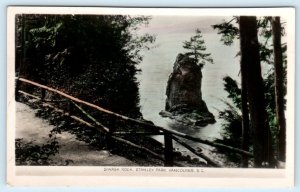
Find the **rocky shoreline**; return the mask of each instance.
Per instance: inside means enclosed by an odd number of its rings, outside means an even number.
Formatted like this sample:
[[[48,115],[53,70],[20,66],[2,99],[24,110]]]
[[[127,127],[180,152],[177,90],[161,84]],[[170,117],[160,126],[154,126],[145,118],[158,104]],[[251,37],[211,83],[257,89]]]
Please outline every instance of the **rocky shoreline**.
[[[159,114],[163,117],[167,117],[176,121],[182,124],[183,124],[196,127],[203,127],[209,124],[214,124],[216,121],[213,115],[213,114],[208,111],[204,112],[197,109],[194,109],[190,107],[183,107],[179,108],[175,109],[177,110],[172,110],[168,111],[162,110]]]
[[[170,75],[167,83],[166,94],[167,97],[166,102],[165,110],[161,111],[160,114],[163,117],[167,117],[175,120],[181,123],[188,125],[194,126],[198,126],[202,127],[216,122],[214,117],[212,113],[208,109],[206,104],[202,98],[201,85],[202,87],[202,77],[201,66],[197,65],[194,59],[190,57],[186,54],[178,54],[178,55],[174,64],[173,71]]]

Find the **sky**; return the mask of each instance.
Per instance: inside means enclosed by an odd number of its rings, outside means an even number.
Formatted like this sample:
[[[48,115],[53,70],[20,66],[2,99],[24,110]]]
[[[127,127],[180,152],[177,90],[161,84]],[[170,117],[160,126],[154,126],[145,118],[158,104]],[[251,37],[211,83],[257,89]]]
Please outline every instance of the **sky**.
[[[143,31],[151,33],[157,33],[161,34],[173,32],[183,32],[181,33],[192,31],[190,30],[195,30],[195,28],[201,28],[202,33],[213,33],[214,31],[211,25],[219,23],[226,20],[228,20],[232,17],[210,17],[188,16],[179,16],[173,15],[175,16],[152,16],[149,27],[142,30]]]

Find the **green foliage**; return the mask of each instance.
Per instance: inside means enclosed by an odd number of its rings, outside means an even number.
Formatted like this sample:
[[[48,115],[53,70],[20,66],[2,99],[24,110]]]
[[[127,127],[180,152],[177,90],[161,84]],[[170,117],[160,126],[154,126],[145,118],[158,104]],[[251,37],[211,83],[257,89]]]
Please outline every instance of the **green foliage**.
[[[16,161],[16,165],[47,165],[51,164],[51,156],[54,156],[57,152],[58,154],[59,147],[58,142],[54,139],[49,140],[46,144],[40,145],[34,144],[31,142],[26,142],[22,139],[17,139],[15,140],[15,144],[16,150],[15,148]]]
[[[241,103],[242,105],[241,96],[241,90],[238,86],[237,82],[230,77],[228,76],[227,76],[223,78],[224,84],[224,89],[228,94],[228,98],[230,98],[238,109],[241,109]]]
[[[222,133],[222,139],[217,139],[214,141],[227,145],[234,146],[238,148],[241,146],[242,138],[242,128],[241,105],[241,89],[238,87],[237,82],[227,75],[224,79],[224,88],[228,94],[228,98],[233,102],[235,106],[226,101],[223,101],[226,106],[224,110],[219,112],[219,118],[223,119],[222,128],[223,132]],[[276,122],[275,101],[275,96],[274,73],[272,68],[266,75],[266,78],[263,79],[265,92],[266,105],[266,109],[268,117],[268,121],[273,139],[274,147],[277,146],[278,140],[277,136],[279,131],[277,128]],[[217,149],[227,155],[228,159],[234,162],[239,163],[241,159],[239,155],[226,151],[227,150]],[[252,148],[252,144],[248,147]],[[284,79],[286,80],[286,75]],[[286,88],[286,81],[285,85]],[[251,141],[251,134],[250,139]]]
[[[216,139],[215,141],[226,145],[231,146],[238,148],[240,148],[242,140],[242,127],[241,104],[241,89],[238,87],[237,82],[230,77],[228,76],[227,76],[223,78],[224,84],[224,89],[227,91],[228,95],[227,97],[231,99],[232,102],[233,100],[233,105],[228,102],[224,100],[223,101],[226,106],[225,110],[219,111],[219,118],[224,120],[223,121],[222,126],[221,139]],[[230,161],[237,163],[239,163],[241,159],[240,155],[231,152],[223,149],[219,149],[217,150],[225,154]]]
[[[261,62],[263,62],[269,64],[273,64],[273,52],[272,41],[271,43],[272,36],[271,17],[260,17],[257,21],[257,27],[259,38],[259,49]],[[237,25],[239,22],[239,17],[233,17],[230,21],[226,22],[225,21],[219,24],[213,25],[212,24],[213,29],[215,29],[219,31],[217,33],[221,35],[221,37],[220,41],[224,43],[224,45],[230,46],[235,41],[233,40],[239,39],[239,29]],[[282,35],[284,35],[284,27],[282,27]],[[240,56],[240,53],[238,53],[237,56]]]
[[[258,29],[258,34],[260,38],[260,42],[259,46],[260,52],[260,56],[261,62],[263,62],[269,64],[274,64],[273,51],[272,32],[272,28],[271,23],[272,17],[263,17],[258,20],[258,25],[257,23]],[[286,65],[286,44],[282,44],[283,56],[284,62]],[[285,35],[285,31],[284,24],[282,24],[281,32],[283,37]]]
[[[271,41],[270,41],[272,38],[272,36],[271,17],[262,17],[257,21],[258,33],[258,34],[260,38],[259,51],[260,49],[260,56],[261,62],[268,63],[266,64],[271,64],[275,63],[273,61],[274,59],[272,58],[273,54],[273,46]]]
[[[268,47],[267,45],[261,43],[260,42],[259,47],[261,62],[264,62],[268,64],[273,64],[272,56],[273,54],[273,49]]]
[[[238,147],[241,146],[241,136],[242,124],[241,117],[233,114],[240,114],[241,106],[241,91],[238,87],[236,82],[229,77],[224,77],[225,85],[225,89],[228,94],[228,99],[229,97],[236,107],[235,109],[226,102],[227,108],[219,113],[219,117],[224,120],[223,126],[222,127],[224,132],[222,136],[224,137],[218,140],[218,142],[226,144],[231,144]],[[273,137],[274,149],[277,145],[278,141],[277,134],[278,136],[278,130],[276,125],[276,121],[275,102],[274,68],[273,67],[263,76],[265,76],[263,80],[265,93],[266,107],[268,118],[269,127]],[[260,59],[262,63],[273,64],[273,46],[271,41],[272,37],[271,17],[261,17],[257,22],[257,27],[260,45],[259,46],[260,55]],[[232,24],[232,21],[236,21],[238,24],[238,18],[233,18],[231,21],[222,23],[217,25],[213,25],[213,28],[218,30],[218,34],[221,34],[221,41],[226,45],[231,45],[235,39],[239,38],[239,29]],[[283,44],[282,47],[283,55],[284,71],[284,83],[285,91],[284,96],[286,93],[286,67],[287,63],[286,56],[286,44]],[[231,160],[235,160],[239,159],[239,157],[224,151],[224,152]],[[282,25],[282,35],[284,35],[284,28]],[[252,147],[250,144],[250,150]]]
[[[195,35],[191,37],[189,41],[184,41],[183,44],[183,48],[189,50],[186,52],[184,52],[188,55],[193,57],[198,65],[202,67],[207,63],[209,63],[213,64],[213,59],[209,56],[212,54],[208,53],[205,53],[206,49],[205,43],[203,39],[203,37],[200,30],[198,29],[196,29],[195,33],[196,33]]]
[[[276,111],[275,96],[275,85],[274,81],[275,81],[274,73],[274,69],[272,68],[266,75],[266,76],[264,79],[264,87],[265,91],[266,105],[267,103],[266,109],[268,116],[269,124],[272,135],[273,136],[274,146],[277,146],[278,142],[278,138],[277,138],[279,131],[277,127]],[[286,68],[284,68],[285,74],[284,72],[283,78],[284,76],[284,88],[285,86],[284,93],[282,94],[286,95],[286,87],[287,83],[286,78]],[[286,103],[286,100],[284,100],[284,103]],[[285,60],[284,64],[286,62]]]
[[[139,71],[137,66],[142,60],[141,49],[149,49],[149,45],[155,41],[155,37],[151,35],[147,34],[141,36],[137,35],[137,31],[141,25],[147,25],[150,17],[133,17],[122,15],[18,15],[16,19],[17,23],[17,54],[16,71],[20,71],[20,76],[57,88],[72,95],[105,107],[116,112],[140,118],[139,105],[138,83],[135,76]]]
[[[28,31],[32,34],[32,40],[35,45],[36,48],[43,48],[43,46],[55,47],[56,41],[55,42],[57,34],[58,36],[58,31],[62,25],[62,23],[57,23],[53,26],[48,27],[44,26],[43,26],[39,28],[35,28]]]
[[[235,23],[238,23],[238,17],[233,17],[233,19],[228,22],[224,22],[220,24],[212,25],[213,29],[217,29],[218,30],[218,34],[221,34],[221,42],[225,43],[224,44],[229,46],[230,45],[234,42],[235,39],[239,37],[239,30],[237,26],[231,22],[235,21]]]
[[[227,103],[227,107],[228,108],[223,111],[219,112],[219,118],[223,119],[225,121],[222,125],[222,129],[221,136],[222,134],[222,139],[216,139],[215,141],[226,145],[238,148],[240,148],[242,139],[241,137],[242,133],[241,127],[242,123],[242,118],[240,114],[239,115],[239,110]],[[220,148],[218,151],[224,153],[230,161],[235,163],[239,163],[241,159],[241,156],[237,153],[226,150]]]
[[[272,30],[270,22],[272,17],[262,17],[258,20],[257,21],[257,25],[259,32],[258,30],[258,35],[264,37],[266,39],[267,39],[271,38],[272,34]]]

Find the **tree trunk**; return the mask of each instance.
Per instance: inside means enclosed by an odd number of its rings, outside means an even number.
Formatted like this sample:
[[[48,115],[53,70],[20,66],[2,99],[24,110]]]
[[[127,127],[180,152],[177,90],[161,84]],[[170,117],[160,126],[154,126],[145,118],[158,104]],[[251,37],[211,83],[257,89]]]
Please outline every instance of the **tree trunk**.
[[[283,79],[284,81],[283,72],[283,61],[281,43],[281,30],[280,17],[273,17],[272,20],[273,43],[274,49],[274,57],[275,79],[275,94],[276,112],[277,126],[279,130],[278,140],[278,149],[279,147],[278,155],[278,159],[281,161],[285,161],[286,157],[286,124],[284,110],[284,85]]]
[[[242,109],[242,149],[246,151],[249,151],[249,136],[250,132],[249,125],[249,111],[248,107],[247,90],[247,86],[246,79],[247,81],[246,74],[247,76],[247,71],[244,71],[244,67],[243,69],[241,65],[241,88]],[[242,167],[248,167],[248,156],[244,155],[242,157]]]
[[[253,130],[253,137],[254,163],[255,167],[260,167],[273,166],[274,164],[273,150],[272,143],[272,139],[268,123],[266,110],[265,107],[265,103],[263,82],[261,72],[259,49],[258,39],[257,34],[257,22],[256,17],[250,16],[241,16],[239,24],[240,26],[240,35],[241,57],[241,67],[242,71],[246,73],[247,92],[248,96],[250,117]]]

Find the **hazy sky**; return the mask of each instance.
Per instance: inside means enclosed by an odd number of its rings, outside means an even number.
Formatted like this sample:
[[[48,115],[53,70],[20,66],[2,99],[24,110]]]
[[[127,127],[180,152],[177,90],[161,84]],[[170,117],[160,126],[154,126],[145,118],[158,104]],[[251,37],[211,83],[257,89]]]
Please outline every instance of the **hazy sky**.
[[[181,32],[183,33],[188,32],[192,30],[193,32],[196,28],[200,28],[203,33],[210,33],[214,32],[213,27],[212,29],[211,25],[220,23],[225,20],[230,20],[231,17],[210,17],[188,16],[179,16],[173,15],[175,16],[152,16],[149,27],[142,30],[143,32],[156,33],[162,34],[164,33],[177,32]]]

